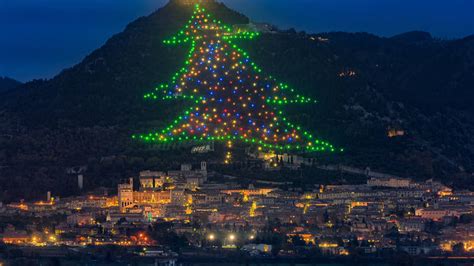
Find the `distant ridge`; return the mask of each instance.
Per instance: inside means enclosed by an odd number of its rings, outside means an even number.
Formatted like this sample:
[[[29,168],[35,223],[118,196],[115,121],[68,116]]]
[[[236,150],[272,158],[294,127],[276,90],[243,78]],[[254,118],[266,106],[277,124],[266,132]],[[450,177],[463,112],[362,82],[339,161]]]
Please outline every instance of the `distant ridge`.
[[[0,93],[13,89],[21,85],[22,83],[18,81],[8,77],[0,77]]]
[[[431,34],[427,32],[421,31],[410,31],[412,32],[408,32],[396,35],[390,38],[393,40],[409,42],[415,42],[432,41],[433,39]]]
[[[215,2],[215,0],[170,0],[170,3],[176,3],[186,5],[202,4],[202,3],[206,4]]]

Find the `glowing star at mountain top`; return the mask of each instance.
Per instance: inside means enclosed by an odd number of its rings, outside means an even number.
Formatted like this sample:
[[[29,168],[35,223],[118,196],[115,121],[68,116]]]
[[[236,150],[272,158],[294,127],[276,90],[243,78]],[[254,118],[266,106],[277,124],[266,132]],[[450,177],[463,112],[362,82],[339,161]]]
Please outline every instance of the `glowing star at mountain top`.
[[[343,151],[326,142],[315,138],[311,134],[286,119],[281,108],[284,104],[315,103],[313,99],[298,94],[286,84],[277,82],[273,77],[264,76],[261,69],[249,58],[248,54],[237,46],[232,40],[237,39],[252,39],[258,36],[258,32],[242,31],[235,31],[212,17],[197,3],[194,13],[184,28],[174,36],[164,41],[167,46],[187,43],[191,46],[184,65],[172,78],[170,83],[160,85],[152,92],[145,95],[145,99],[188,99],[191,105],[167,127],[160,131],[142,135],[134,135],[133,138],[151,142],[196,141],[238,141],[271,149],[291,151]]]

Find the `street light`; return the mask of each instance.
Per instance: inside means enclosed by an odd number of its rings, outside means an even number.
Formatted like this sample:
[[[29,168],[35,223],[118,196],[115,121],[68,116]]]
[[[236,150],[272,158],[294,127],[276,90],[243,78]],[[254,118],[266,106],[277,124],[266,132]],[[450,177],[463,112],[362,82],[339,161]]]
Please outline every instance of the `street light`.
[[[215,235],[214,234],[210,234],[208,237],[209,240],[212,241],[215,239]]]
[[[229,236],[229,240],[232,241],[234,241],[236,237],[234,234],[230,234]]]

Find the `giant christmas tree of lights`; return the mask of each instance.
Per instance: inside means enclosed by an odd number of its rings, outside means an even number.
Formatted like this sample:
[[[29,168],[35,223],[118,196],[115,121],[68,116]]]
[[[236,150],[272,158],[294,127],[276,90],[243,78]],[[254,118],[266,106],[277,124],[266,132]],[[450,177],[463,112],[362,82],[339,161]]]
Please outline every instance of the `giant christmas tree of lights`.
[[[234,30],[215,19],[202,7],[196,4],[193,15],[183,29],[170,39],[163,41],[167,46],[187,43],[191,46],[184,65],[172,78],[170,83],[160,85],[152,92],[143,96],[147,99],[185,99],[191,101],[190,106],[167,127],[160,131],[142,135],[134,135],[133,137],[149,142],[198,141],[221,141],[231,145],[235,141],[257,145],[262,148],[284,151],[306,152],[317,151],[341,151],[327,142],[314,138],[311,134],[286,119],[282,110],[282,105],[298,103],[315,103],[312,99],[298,94],[286,84],[278,82],[272,77],[263,76],[262,71],[249,57],[249,55],[234,43],[234,39],[252,39],[259,35],[258,32]]]

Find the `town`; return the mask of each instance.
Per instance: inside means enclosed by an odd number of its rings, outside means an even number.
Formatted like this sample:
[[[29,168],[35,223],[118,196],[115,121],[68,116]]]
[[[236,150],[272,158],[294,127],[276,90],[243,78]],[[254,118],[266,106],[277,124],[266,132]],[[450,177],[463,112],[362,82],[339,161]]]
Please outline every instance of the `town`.
[[[227,258],[233,254],[244,254],[250,258],[303,258],[309,256],[346,257],[350,256],[375,257],[388,254],[404,254],[431,258],[452,256],[469,257],[474,253],[474,223],[473,214],[474,192],[456,191],[438,182],[431,180],[418,182],[398,177],[370,177],[365,184],[353,185],[315,185],[311,187],[286,187],[277,182],[257,183],[244,187],[232,178],[218,182],[213,181],[215,173],[209,171],[205,161],[197,165],[183,164],[179,170],[167,171],[153,171],[145,170],[119,184],[116,192],[109,196],[107,192],[96,191],[79,196],[64,198],[54,197],[49,191],[42,202],[19,202],[0,205],[0,240],[7,250],[20,250],[23,255],[40,254],[44,257],[53,256],[68,256],[102,246],[120,246],[128,256],[163,258],[167,263],[174,263],[178,254],[196,257]]]

